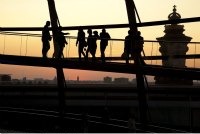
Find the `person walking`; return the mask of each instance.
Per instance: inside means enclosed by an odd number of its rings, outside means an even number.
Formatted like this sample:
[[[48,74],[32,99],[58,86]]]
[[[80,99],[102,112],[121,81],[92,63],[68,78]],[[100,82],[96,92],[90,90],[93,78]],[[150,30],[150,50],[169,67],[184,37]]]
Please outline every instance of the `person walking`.
[[[109,34],[109,33],[106,32],[105,28],[103,28],[101,33],[100,34],[100,41],[101,39],[100,43],[100,47],[101,57],[102,63],[105,63],[105,50],[108,44],[108,40],[111,38]]]
[[[51,41],[52,37],[51,38],[49,30],[50,22],[51,21],[46,21],[46,23],[44,27],[43,26],[42,35],[42,54],[43,58],[47,58],[47,54],[50,48],[50,44],[49,41]]]
[[[76,47],[78,44],[78,51],[79,57],[79,61],[81,61],[81,53],[84,57],[84,59],[86,55],[83,50],[86,45],[87,45],[85,39],[85,33],[82,28],[79,28],[76,42]]]
[[[127,64],[129,64],[129,56],[131,55],[132,58],[133,56],[133,49],[134,43],[133,45],[134,41],[134,40],[132,36],[133,36],[133,32],[130,30],[129,29],[128,34],[125,38],[124,45],[124,50],[123,57],[125,57],[126,63]]]
[[[92,61],[95,62],[96,61],[96,57],[95,54],[96,56],[97,43],[97,39],[99,39],[100,38],[97,31],[92,32],[95,34],[92,36],[92,42],[91,49]]]
[[[65,36],[63,35],[65,35],[62,31],[62,27],[58,27],[60,28],[57,30],[59,30],[58,35],[58,41],[59,49],[58,54],[58,58],[64,58],[63,51],[63,50],[65,46],[65,43],[67,46],[68,42],[66,40]],[[67,34],[69,34],[68,32]]]
[[[87,40],[87,46],[86,55],[85,58],[87,62],[88,60],[88,54],[91,53],[92,47],[92,37],[93,39],[92,34],[92,29],[88,29],[87,31],[88,35]]]
[[[139,64],[144,65],[146,65],[146,63],[145,63],[143,58],[142,57],[141,53],[143,50],[144,39],[143,38],[141,35],[141,33],[142,32],[138,31],[135,39],[136,41],[135,40],[136,47],[136,51],[135,49],[136,54],[138,57]]]

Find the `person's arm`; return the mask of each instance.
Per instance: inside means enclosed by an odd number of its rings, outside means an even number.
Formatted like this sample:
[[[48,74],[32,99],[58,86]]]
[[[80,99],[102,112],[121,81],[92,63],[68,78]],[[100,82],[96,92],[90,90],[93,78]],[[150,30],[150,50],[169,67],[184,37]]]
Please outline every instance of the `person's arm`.
[[[108,32],[108,40],[112,38],[110,36]]]
[[[126,50],[127,42],[127,38],[125,36],[124,47],[124,53]]]
[[[79,33],[78,33],[76,41],[76,47],[79,41]]]
[[[78,43],[78,38],[76,41],[76,47]]]
[[[49,31],[48,32],[48,39],[50,42],[52,38]]]
[[[68,43],[65,37],[65,42],[66,46]]]

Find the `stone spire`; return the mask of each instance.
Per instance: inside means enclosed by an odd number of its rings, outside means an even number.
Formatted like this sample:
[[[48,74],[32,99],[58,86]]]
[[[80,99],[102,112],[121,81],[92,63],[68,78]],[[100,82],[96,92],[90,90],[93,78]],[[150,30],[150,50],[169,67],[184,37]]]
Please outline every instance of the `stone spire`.
[[[160,47],[159,50],[162,56],[168,56],[168,58],[162,60],[162,65],[164,66],[171,67],[186,68],[185,62],[186,64],[186,59],[182,58],[183,59],[176,59],[172,57],[175,55],[186,55],[186,54],[188,50],[189,49],[187,45],[188,45],[192,38],[183,34],[184,30],[184,25],[174,24],[167,24],[169,25],[165,25],[165,31],[164,29],[165,36],[156,38],[159,42]],[[184,78],[181,79],[177,78],[169,78],[156,76],[155,79],[156,84],[179,84],[184,85],[182,84],[192,85],[193,83],[193,81],[192,80],[188,80]],[[174,20],[182,18],[180,14],[176,12],[176,7],[174,4],[173,12],[168,15],[168,19],[170,20]]]
[[[177,5],[172,6],[174,7],[173,10],[173,12],[168,15],[168,19],[171,20],[181,19],[181,15],[180,14],[175,11],[177,11],[176,6]]]

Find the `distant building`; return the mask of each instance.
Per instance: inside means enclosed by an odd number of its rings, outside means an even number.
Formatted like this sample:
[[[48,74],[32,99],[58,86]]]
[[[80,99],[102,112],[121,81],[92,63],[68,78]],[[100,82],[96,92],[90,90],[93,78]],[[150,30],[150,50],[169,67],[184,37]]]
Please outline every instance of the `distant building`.
[[[128,78],[124,78],[123,77],[119,78],[115,78],[114,80],[114,83],[119,84],[128,84],[129,83],[129,79]]]
[[[44,83],[44,79],[42,78],[35,78],[34,81],[35,84],[43,84]]]
[[[9,74],[0,74],[0,84],[7,84],[11,82],[11,75]]]
[[[24,76],[22,80],[25,81],[28,79],[25,77]]]
[[[11,81],[11,75],[9,74],[0,74],[0,81],[5,81],[3,82],[7,81]]]
[[[104,83],[112,83],[112,77],[104,77],[103,79]]]

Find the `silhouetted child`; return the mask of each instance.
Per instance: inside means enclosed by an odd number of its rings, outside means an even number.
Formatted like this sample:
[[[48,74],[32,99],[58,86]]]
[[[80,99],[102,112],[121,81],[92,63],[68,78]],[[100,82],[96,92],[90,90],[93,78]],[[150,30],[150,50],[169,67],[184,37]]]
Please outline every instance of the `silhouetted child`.
[[[42,43],[43,45],[42,50],[42,54],[43,58],[47,58],[47,52],[48,52],[50,48],[50,45],[49,40],[50,42],[52,38],[51,38],[49,30],[50,22],[51,21],[46,21],[46,23],[44,27],[43,26],[42,35]]]
[[[104,64],[105,62],[105,50],[108,44],[108,40],[111,38],[109,34],[109,33],[106,32],[105,28],[103,28],[101,34],[100,32],[100,36],[101,42],[100,40],[100,45],[101,59]]]

